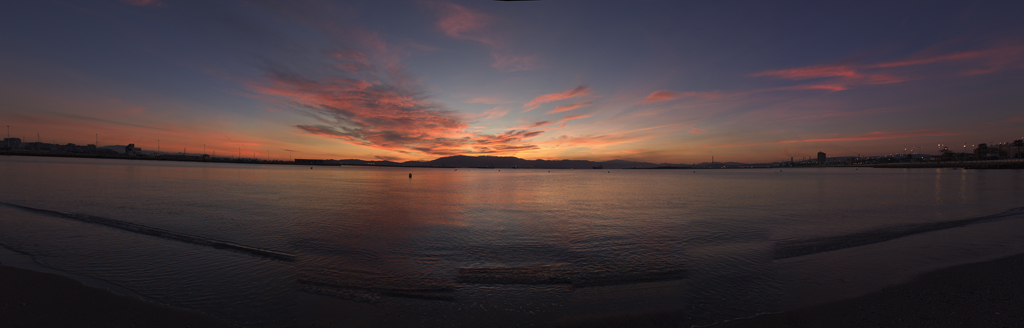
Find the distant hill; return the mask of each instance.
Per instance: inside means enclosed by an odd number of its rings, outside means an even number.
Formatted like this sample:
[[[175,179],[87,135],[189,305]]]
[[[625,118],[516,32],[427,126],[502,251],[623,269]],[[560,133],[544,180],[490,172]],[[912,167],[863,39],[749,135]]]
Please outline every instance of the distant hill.
[[[352,159],[340,160],[339,164],[352,165],[406,166],[425,167],[481,168],[538,168],[561,169],[591,169],[598,167],[605,169],[643,168],[670,167],[690,167],[685,165],[671,164],[659,164],[619,160],[599,162],[584,160],[556,160],[552,161],[542,160],[528,160],[515,157],[489,156],[468,156],[460,155],[456,156],[444,157],[429,161],[410,161],[401,163],[389,161],[368,161]]]

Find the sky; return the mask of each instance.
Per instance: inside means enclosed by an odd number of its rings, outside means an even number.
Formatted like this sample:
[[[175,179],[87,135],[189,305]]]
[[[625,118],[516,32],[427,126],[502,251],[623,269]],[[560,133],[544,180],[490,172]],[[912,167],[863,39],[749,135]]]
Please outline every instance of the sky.
[[[981,142],[998,143],[1024,138],[1024,2],[1018,1],[599,1],[408,1],[116,0],[70,1],[0,1],[0,126],[26,141],[110,145],[134,144],[146,150],[279,159],[302,158],[408,161],[456,155],[514,156],[527,159],[633,160],[660,163],[733,162],[759,163],[816,157],[818,150],[833,156],[884,155],[907,152],[937,154],[941,144],[959,152]]]

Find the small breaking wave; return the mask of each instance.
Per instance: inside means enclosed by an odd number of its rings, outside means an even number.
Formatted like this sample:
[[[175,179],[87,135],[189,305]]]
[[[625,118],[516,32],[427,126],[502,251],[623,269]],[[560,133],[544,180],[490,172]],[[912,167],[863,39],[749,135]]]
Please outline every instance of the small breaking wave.
[[[613,285],[620,285],[647,282],[684,279],[687,275],[687,270],[679,268],[654,268],[647,270],[636,268],[625,270],[599,270],[578,268],[570,265],[562,264],[549,265],[509,267],[459,268],[456,280],[461,283],[482,284],[522,284],[526,285],[547,284],[569,284],[576,288]]]
[[[832,251],[883,242],[911,235],[952,228],[996,220],[1010,216],[1024,214],[1024,207],[1009,210],[998,214],[974,218],[940,222],[918,224],[887,227],[849,234],[840,236],[824,237],[790,241],[776,242],[774,260],[783,259]]]
[[[376,302],[385,296],[431,300],[454,301],[454,295],[455,289],[450,286],[438,286],[422,288],[378,288],[355,286],[349,286],[334,284],[308,279],[301,278],[296,280],[300,285],[300,290],[310,293],[356,301],[372,303]]]
[[[131,232],[200,245],[246,253],[283,261],[295,261],[295,256],[291,254],[249,246],[181,233],[119,220],[88,215],[71,213],[37,208],[15,204],[0,202],[0,205],[5,205],[10,207],[40,214],[91,223],[119,229]]]

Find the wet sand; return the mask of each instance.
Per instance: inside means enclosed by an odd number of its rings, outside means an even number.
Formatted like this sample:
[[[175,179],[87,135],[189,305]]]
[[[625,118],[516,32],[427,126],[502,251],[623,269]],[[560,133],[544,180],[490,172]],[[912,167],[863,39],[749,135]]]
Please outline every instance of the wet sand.
[[[1024,273],[1024,253],[993,261],[956,266],[924,274],[905,284],[898,285],[855,298],[777,314],[764,315],[713,326],[717,328],[764,327],[1019,327],[1024,324],[1024,282],[1021,278]]]
[[[733,321],[713,326],[717,328],[765,327],[1018,327],[1024,322],[1024,280],[1019,278],[1024,271],[1024,254],[987,262],[961,265],[921,275],[910,282],[852,299],[786,312]],[[85,286],[75,280],[54,274],[42,273],[0,265],[0,327],[57,327],[64,326],[87,327],[232,327],[228,323],[200,314],[114,294],[108,291]],[[382,324],[375,319],[342,310],[335,320],[299,325],[303,327],[370,325]],[[617,326],[621,324],[673,325],[680,318],[673,315],[655,316],[643,319],[618,321],[588,322],[590,326]],[[575,326],[571,324],[555,324],[559,326]]]
[[[224,321],[198,313],[152,303],[137,298],[118,295],[106,290],[86,286],[75,280],[62,276],[0,265],[0,327],[234,327]]]

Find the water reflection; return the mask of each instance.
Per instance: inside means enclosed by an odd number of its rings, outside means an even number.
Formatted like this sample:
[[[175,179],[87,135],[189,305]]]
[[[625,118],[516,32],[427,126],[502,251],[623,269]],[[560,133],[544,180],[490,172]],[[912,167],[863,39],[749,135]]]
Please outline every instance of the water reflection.
[[[789,277],[806,277],[787,266],[802,259],[831,256],[823,251],[783,260],[776,259],[779,244],[824,240],[823,246],[841,237],[891,228],[982,216],[1021,206],[1020,172],[988,172],[903,169],[895,170],[812,169],[792,170],[708,170],[699,172],[664,170],[573,171],[343,167],[282,166],[61,159],[0,159],[0,170],[25,174],[0,176],[0,201],[105,217],[201,236],[297,254],[294,264],[267,264],[262,260],[221,254],[220,250],[183,247],[183,254],[157,268],[187,274],[180,276],[156,275],[143,263],[166,251],[166,243],[102,232],[99,228],[54,229],[58,221],[4,217],[2,240],[59,257],[62,249],[71,249],[62,269],[84,272],[104,272],[105,279],[163,296],[180,305],[217,308],[220,315],[241,320],[252,313],[232,310],[231,304],[253,297],[252,285],[280,295],[325,295],[333,299],[370,304],[381,313],[415,313],[441,325],[513,326],[592,323],[611,318],[639,317],[698,324],[777,309],[795,288]],[[216,283],[202,276],[220,277],[247,268],[231,286],[182,296],[170,289],[174,284],[208,287]],[[291,313],[296,307],[267,301],[257,308],[268,317]],[[114,243],[46,237],[66,234],[102,235]],[[130,238],[139,253],[110,251]],[[73,260],[82,254],[109,254],[101,261]],[[848,252],[863,245],[833,252]]]

